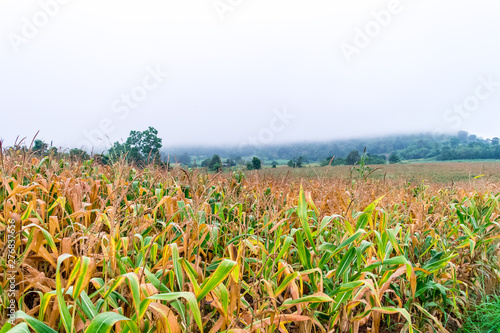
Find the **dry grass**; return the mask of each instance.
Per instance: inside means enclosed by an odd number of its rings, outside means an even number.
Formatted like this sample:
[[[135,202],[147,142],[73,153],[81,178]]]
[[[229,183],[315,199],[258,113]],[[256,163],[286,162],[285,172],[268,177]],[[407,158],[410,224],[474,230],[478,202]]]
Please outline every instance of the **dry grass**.
[[[444,184],[472,182],[475,176],[485,175],[485,180],[489,183],[496,183],[500,182],[500,162],[475,162],[473,163],[435,163],[413,164],[375,165],[371,166],[371,168],[381,168],[373,174],[373,179],[387,179],[417,183],[423,182]],[[267,175],[282,176],[288,174],[292,177],[297,178],[306,177],[304,178],[323,177],[337,179],[350,177],[350,166],[337,166],[333,167],[312,167],[296,169],[285,167],[273,169],[266,169],[261,172]]]
[[[218,175],[178,170],[168,171],[152,166],[140,171],[122,163],[104,167],[89,161],[84,163],[35,159],[16,152],[0,157],[0,246],[3,250],[1,266],[4,271],[9,270],[6,225],[11,218],[16,221],[17,286],[20,291],[17,300],[19,329],[29,325],[35,332],[93,332],[98,327],[104,332],[221,332],[345,332],[399,330],[452,331],[461,324],[468,304],[494,288],[498,280],[499,195],[497,186],[487,177],[449,185],[436,183],[409,185],[406,180],[386,178],[365,181],[316,174],[312,177],[274,174],[270,171]],[[8,302],[5,291],[8,282],[4,279],[0,308],[5,322]],[[425,166],[422,175],[436,166]]]

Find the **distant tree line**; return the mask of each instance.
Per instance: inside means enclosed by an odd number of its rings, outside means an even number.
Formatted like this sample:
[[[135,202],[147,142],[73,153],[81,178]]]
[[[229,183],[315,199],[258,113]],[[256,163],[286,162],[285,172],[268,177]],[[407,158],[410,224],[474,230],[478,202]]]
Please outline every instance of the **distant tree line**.
[[[206,147],[172,147],[163,153],[177,156],[181,156],[187,153],[190,157],[201,156],[208,158],[214,154],[224,157],[233,158],[240,156],[248,157],[257,156],[262,160],[271,161],[275,161],[284,160],[289,161],[297,158],[301,156],[308,159],[311,163],[315,162],[320,163],[331,156],[336,156],[336,158],[346,158],[349,153],[353,151],[363,152],[365,146],[370,154],[388,156],[394,152],[401,152],[409,147],[411,151],[420,147],[429,147],[437,148],[448,142],[452,135],[444,135],[436,137],[430,134],[417,134],[413,135],[408,135],[388,136],[380,138],[369,138],[331,141],[327,142],[312,142],[274,145],[258,146],[230,147],[204,146]],[[420,156],[423,154],[419,153],[414,156]]]
[[[208,170],[216,172],[220,172],[225,168],[229,168],[233,167],[237,165],[236,161],[230,158],[226,159],[226,162],[222,162],[220,155],[214,154],[211,159],[206,159],[202,162],[201,167],[207,168]],[[246,163],[246,168],[249,170],[257,170],[262,169],[262,163],[260,159],[256,157],[253,157],[252,160]],[[241,166],[245,163],[241,163],[241,158],[239,158],[238,161]]]
[[[488,159],[500,159],[500,138],[486,139],[461,131],[454,135],[443,135],[436,137],[427,134],[399,136],[371,139],[356,139],[325,143],[308,143],[236,149],[237,148],[186,148],[181,154],[174,148],[170,154],[161,153],[162,139],[158,137],[158,132],[153,126],[143,131],[132,131],[124,142],[115,142],[104,154],[93,154],[93,158],[104,164],[111,163],[118,160],[125,160],[139,165],[153,163],[166,165],[170,162],[193,168],[201,167],[213,172],[218,172],[233,167],[254,170],[262,169],[265,164],[273,168],[279,165],[295,168],[302,168],[313,162],[322,166],[357,165],[363,156],[365,164],[375,165],[388,163],[394,164],[410,160],[426,159],[440,161]],[[41,140],[35,140],[31,150],[37,155],[66,155],[73,159],[87,160],[91,158],[88,152],[75,148],[61,152]],[[245,159],[241,156],[250,156]]]
[[[329,165],[333,166],[338,165],[354,165],[360,162],[361,158],[360,151],[354,150],[348,153],[347,158],[337,158],[333,156],[327,157],[321,164],[321,166],[325,166]],[[387,164],[387,159],[385,155],[376,155],[367,153],[365,162],[372,165]]]
[[[286,161],[279,164],[295,168],[303,167],[310,163],[316,163],[320,165],[353,165],[359,162],[362,152],[367,149],[367,163],[376,165],[389,163],[393,164],[411,160],[429,159],[439,161],[461,159],[500,159],[498,138],[484,139],[460,130],[456,135],[444,135],[436,136],[429,134],[390,136],[381,138],[375,138],[344,140],[321,143],[302,143],[273,146],[233,148],[224,148],[218,147],[178,148],[170,149],[169,154],[175,153],[179,150],[183,150],[182,156],[210,156],[214,154],[221,156],[226,156],[236,161],[237,165],[245,165],[251,161],[243,162],[241,156],[257,156],[267,164],[275,167],[278,165],[277,160]]]

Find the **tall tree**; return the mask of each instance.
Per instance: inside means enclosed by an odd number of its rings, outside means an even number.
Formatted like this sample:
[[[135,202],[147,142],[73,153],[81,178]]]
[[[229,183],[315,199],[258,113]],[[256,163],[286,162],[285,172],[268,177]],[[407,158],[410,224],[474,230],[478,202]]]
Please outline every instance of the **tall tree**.
[[[259,158],[255,157],[253,157],[252,161],[252,165],[254,170],[260,170],[261,168],[261,160]]]
[[[359,151],[355,150],[352,150],[348,155],[346,159],[346,164],[349,165],[353,165],[360,161],[360,156]]]
[[[112,157],[117,158],[126,157],[128,160],[136,162],[145,162],[152,161],[159,162],[161,158],[159,150],[162,148],[162,139],[158,137],[158,132],[154,127],[150,127],[144,131],[131,131],[127,140],[123,143],[115,142],[112,148],[109,149],[109,153]]]
[[[131,147],[137,147],[146,160],[151,155],[151,159],[159,157],[159,151],[162,146],[162,139],[158,137],[158,132],[154,127],[149,127],[148,129],[142,132],[138,131],[131,131],[127,139],[126,143]]]
[[[33,151],[37,154],[43,155],[45,152],[48,146],[48,144],[41,140],[37,140],[39,139],[35,140],[33,148]]]
[[[215,154],[210,161],[209,161],[207,166],[209,170],[213,171],[218,172],[222,170],[222,161],[220,156],[216,154]]]
[[[87,160],[91,157],[88,154],[88,153],[81,149],[75,148],[70,150],[69,155],[72,158],[82,160]]]
[[[397,153],[391,153],[391,155],[389,157],[389,163],[392,164],[397,164],[397,163],[401,162],[401,160]]]

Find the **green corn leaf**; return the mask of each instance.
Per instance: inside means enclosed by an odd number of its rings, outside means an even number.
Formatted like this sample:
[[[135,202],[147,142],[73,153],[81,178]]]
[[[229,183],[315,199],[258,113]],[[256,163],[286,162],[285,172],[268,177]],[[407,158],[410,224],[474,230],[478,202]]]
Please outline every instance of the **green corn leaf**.
[[[42,321],[44,320],[45,314],[51,299],[54,296],[56,296],[56,291],[50,291],[52,292],[45,293],[41,298],[40,304],[39,311],[38,319]]]
[[[25,229],[30,229],[28,228],[34,227],[38,228],[42,233],[47,242],[47,243],[53,252],[53,253],[57,254],[58,253],[56,245],[52,236],[48,231],[41,226],[34,224],[30,224],[26,226]]]
[[[331,216],[326,216],[322,219],[318,233],[322,232],[331,222],[332,221],[336,218],[342,218],[342,216],[340,215],[333,215]]]
[[[25,323],[20,323],[8,331],[10,333],[31,333],[27,324]],[[1,329],[0,332],[1,333],[2,333]],[[6,330],[5,332],[7,332]]]
[[[36,332],[34,333],[56,333],[58,332],[54,330],[42,322],[28,315],[22,311],[18,311],[15,313],[15,317],[19,319],[23,319],[28,325],[30,327]]]
[[[385,196],[382,196],[373,202],[366,208],[358,219],[356,226],[356,230],[360,229],[364,229],[369,222],[372,218],[372,215],[375,210],[376,206]]]
[[[300,276],[301,275],[297,272],[295,272],[285,277],[282,282],[278,288],[274,291],[274,297],[276,297],[282,293],[288,286],[293,280]]]
[[[346,253],[342,258],[335,274],[337,278],[341,277],[349,268],[351,264],[356,262],[356,248],[352,247]]]
[[[89,280],[87,275],[90,273],[89,268],[91,263],[91,259],[85,256],[81,258],[81,264],[79,270],[79,274],[74,286],[73,293],[73,298],[76,299],[80,294],[85,287],[84,282]]]
[[[198,275],[194,268],[193,268],[189,262],[188,262],[183,258],[181,258],[180,261],[181,265],[186,273],[186,274],[191,282],[192,283],[195,294],[199,294],[201,290],[197,280],[198,279]]]
[[[63,295],[62,282],[61,276],[60,269],[61,264],[67,259],[75,256],[69,254],[62,254],[58,259],[57,263],[56,276],[56,292],[58,303],[58,305],[62,321],[67,333],[73,332],[72,323],[72,318],[70,313],[67,307],[66,302]]]
[[[81,299],[77,300],[77,303],[82,310],[88,318],[92,320],[98,313],[97,309],[85,291],[80,292],[80,298]]]
[[[1,327],[0,332],[1,333],[5,333],[9,331],[13,332],[12,331],[12,325],[8,321]],[[29,329],[26,324],[27,323],[21,323],[15,326],[16,327],[21,326],[17,332],[19,333],[21,332],[25,333],[24,332],[30,333]],[[25,326],[26,330],[22,330]]]
[[[140,285],[139,278],[136,273],[131,272],[123,275],[127,280],[130,287],[133,302],[136,312],[136,314],[140,320],[140,306],[141,302],[140,291]]]
[[[339,288],[338,293],[343,293],[348,291],[352,291],[352,290],[361,286],[365,284],[364,283],[363,281],[355,281],[351,282],[345,283]]]
[[[276,258],[274,259],[273,264],[275,265],[287,252],[293,242],[293,237],[288,237],[290,236],[286,237],[284,242],[282,246],[281,245],[281,249]]]
[[[225,259],[219,265],[215,271],[210,277],[209,279],[204,282],[201,286],[200,292],[197,296],[197,302],[201,301],[206,295],[216,287],[230,274],[231,270],[235,267],[237,263],[233,261]]]
[[[222,283],[215,288],[215,293],[218,298],[219,301],[222,306],[223,311],[226,318],[228,316],[229,300],[229,292],[225,285]]]
[[[180,291],[182,291],[184,283],[184,281],[182,273],[181,265],[179,261],[179,253],[178,248],[176,243],[174,243],[170,245],[172,250],[172,254],[174,269],[175,274],[178,285]]]
[[[316,254],[318,254],[313,238],[311,229],[309,225],[307,210],[307,203],[306,201],[304,192],[302,187],[301,186],[299,197],[299,201],[297,209],[297,214],[299,217],[302,227],[307,238]]]
[[[130,319],[123,316],[117,313],[113,312],[104,312],[106,313],[101,313],[96,316],[92,321],[85,331],[85,333],[106,333],[110,332],[113,327],[117,322],[124,321],[129,321]]]
[[[122,276],[110,281],[111,285],[106,291],[102,291],[103,293],[102,295],[104,300],[107,300],[111,293],[113,293],[121,284],[125,279],[125,276],[122,275]],[[104,281],[102,281],[102,279],[93,278],[91,280],[92,283],[99,285],[101,289],[104,285]]]
[[[307,296],[293,300],[285,300],[280,308],[284,308],[295,305],[305,303],[316,303],[333,302],[332,298],[324,294],[317,294],[313,295]]]
[[[366,234],[366,231],[362,229],[359,229],[350,237],[345,240],[337,247],[331,244],[325,244],[324,247],[320,247],[320,249],[323,249],[332,250],[332,257],[339,253],[341,250],[350,245],[363,235]]]
[[[299,258],[304,268],[308,270],[313,268],[311,262],[311,255],[310,251],[306,248],[303,240],[302,233],[301,231],[297,231],[296,233],[297,251],[298,249]]]

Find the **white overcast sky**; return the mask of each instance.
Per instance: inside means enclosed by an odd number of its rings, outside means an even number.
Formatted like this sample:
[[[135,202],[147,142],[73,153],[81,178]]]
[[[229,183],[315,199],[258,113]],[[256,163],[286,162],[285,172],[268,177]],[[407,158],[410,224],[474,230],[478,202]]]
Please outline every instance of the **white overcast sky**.
[[[391,6],[391,1],[365,0],[94,0],[64,0],[55,14],[44,23],[43,2],[50,10],[55,0],[0,0],[0,136],[8,146],[19,136],[31,138],[40,129],[39,137],[58,146],[83,145],[86,131],[97,130],[103,119],[108,132],[97,145],[108,146],[110,142],[126,138],[129,130],[142,130],[150,126],[157,128],[165,146],[192,144],[237,144],[272,129],[271,143],[355,137],[426,131],[452,132],[462,129],[486,137],[500,136],[500,85],[478,88],[489,77],[500,83],[500,1],[493,0],[400,0],[398,12],[391,15],[391,21],[348,61],[341,50],[342,45],[353,45],[357,28],[376,27],[372,12],[379,12]],[[141,86],[148,73],[148,69],[159,68],[170,76],[156,87],[126,117],[120,98]],[[275,109],[285,109],[295,117],[284,125],[274,126]],[[446,111],[468,100],[472,112]],[[233,7],[221,17],[215,8],[215,4]],[[41,26],[34,33],[26,26],[34,22]],[[14,37],[19,43],[17,53],[13,45]],[[122,113],[114,112],[121,105]],[[479,89],[481,100],[475,98]],[[151,87],[155,81],[146,80]]]

